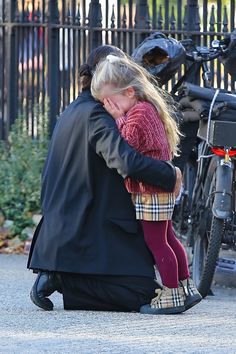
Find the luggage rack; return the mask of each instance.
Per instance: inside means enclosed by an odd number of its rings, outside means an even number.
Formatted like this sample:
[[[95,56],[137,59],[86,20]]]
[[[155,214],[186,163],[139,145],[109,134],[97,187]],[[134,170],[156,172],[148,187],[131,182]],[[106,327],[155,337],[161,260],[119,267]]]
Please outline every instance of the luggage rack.
[[[200,88],[194,85],[188,83],[183,86],[182,91],[191,95],[191,91],[197,98],[204,100],[204,94],[211,98],[211,102],[208,117],[208,119],[206,120],[201,119],[199,123],[198,137],[206,141],[209,145],[217,147],[221,147],[222,146],[230,148],[231,147],[236,147],[236,96],[231,94],[221,92],[220,89],[213,90],[206,88]],[[216,117],[215,120],[212,116],[214,106],[217,101],[222,102],[224,108],[229,108],[233,111],[232,122],[227,119],[224,120],[224,112],[223,110],[220,116],[220,119]]]
[[[225,121],[211,120],[209,123],[210,125],[209,130],[208,141],[211,146],[219,146],[232,147],[236,147],[236,121],[233,122],[229,121]],[[199,124],[198,137],[204,140],[207,140],[208,125],[207,121],[201,120]]]

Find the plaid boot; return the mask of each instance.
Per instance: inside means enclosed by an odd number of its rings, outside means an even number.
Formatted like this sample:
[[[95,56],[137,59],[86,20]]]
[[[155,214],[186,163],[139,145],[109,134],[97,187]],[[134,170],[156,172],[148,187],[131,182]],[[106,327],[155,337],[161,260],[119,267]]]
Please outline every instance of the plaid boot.
[[[151,300],[151,304],[143,305],[140,309],[140,313],[145,314],[177,314],[182,312],[186,310],[185,309],[184,303],[186,298],[182,287],[176,288],[168,288],[164,286],[163,285],[163,289],[156,289],[155,293],[156,291],[157,296]]]
[[[201,295],[198,291],[194,284],[192,279],[190,278],[189,278],[182,281],[180,281],[180,288],[182,287],[184,291],[186,297],[184,305],[185,305],[185,310],[187,310],[192,307],[194,306],[202,300],[202,296]]]

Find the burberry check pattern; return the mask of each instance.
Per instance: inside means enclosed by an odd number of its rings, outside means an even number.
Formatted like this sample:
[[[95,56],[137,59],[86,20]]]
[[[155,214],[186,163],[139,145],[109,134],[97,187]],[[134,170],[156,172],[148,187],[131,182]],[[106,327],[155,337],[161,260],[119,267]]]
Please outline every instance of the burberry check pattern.
[[[175,200],[174,194],[172,193],[145,194],[136,193],[132,195],[132,200],[135,206],[136,214],[136,219],[140,220],[153,221],[171,220],[172,217]]]
[[[201,295],[194,284],[191,278],[188,279],[184,281],[180,281],[180,283],[184,291],[186,297],[185,301],[185,305],[186,309],[188,309],[192,307],[198,303],[202,300],[202,296]]]
[[[194,284],[192,280],[193,279],[188,279],[188,283],[187,287],[189,295],[193,296],[194,295],[199,294],[199,293]]]
[[[163,289],[158,289],[155,291],[157,295],[151,302],[151,308],[160,309],[174,308],[183,307],[184,305],[185,299],[185,295],[183,289],[183,288],[172,288],[163,287]]]

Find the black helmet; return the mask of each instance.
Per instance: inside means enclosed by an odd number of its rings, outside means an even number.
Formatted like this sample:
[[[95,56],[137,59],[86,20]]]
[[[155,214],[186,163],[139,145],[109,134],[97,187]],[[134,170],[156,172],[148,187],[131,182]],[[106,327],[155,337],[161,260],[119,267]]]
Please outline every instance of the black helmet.
[[[133,52],[132,57],[135,61],[144,67],[153,75],[158,78],[162,85],[172,78],[177,71],[185,60],[186,53],[184,48],[182,44],[174,38],[170,38],[166,37],[163,33],[159,32],[155,32],[144,40]]]

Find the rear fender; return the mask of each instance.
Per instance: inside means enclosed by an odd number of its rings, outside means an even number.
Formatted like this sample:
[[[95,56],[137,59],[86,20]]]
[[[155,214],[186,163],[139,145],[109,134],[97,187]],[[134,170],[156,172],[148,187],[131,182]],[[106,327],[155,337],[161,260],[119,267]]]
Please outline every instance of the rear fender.
[[[233,168],[231,163],[226,163],[222,158],[216,170],[216,186],[213,205],[212,210],[213,214],[216,218],[223,219],[227,219],[232,217],[232,190],[233,172]]]

